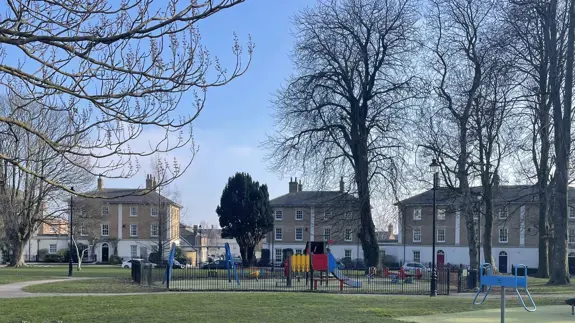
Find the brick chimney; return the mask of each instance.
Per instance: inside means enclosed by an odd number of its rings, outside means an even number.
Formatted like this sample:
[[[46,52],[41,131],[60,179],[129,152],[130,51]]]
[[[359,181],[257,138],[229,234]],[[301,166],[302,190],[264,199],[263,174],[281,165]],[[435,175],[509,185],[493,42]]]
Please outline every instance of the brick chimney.
[[[298,192],[301,192],[303,189],[303,187],[301,183],[301,181],[300,179],[298,186]]]
[[[151,189],[153,187],[152,176],[153,175],[147,174],[146,177],[146,189]]]
[[[103,180],[101,176],[101,173],[98,177],[97,182],[97,189],[98,191],[102,191],[103,189]]]
[[[344,185],[343,176],[341,176],[339,186],[340,186],[339,188],[340,192],[344,192]]]
[[[298,191],[298,187],[297,178],[296,176],[295,181],[290,177],[289,188],[289,193],[294,193]]]

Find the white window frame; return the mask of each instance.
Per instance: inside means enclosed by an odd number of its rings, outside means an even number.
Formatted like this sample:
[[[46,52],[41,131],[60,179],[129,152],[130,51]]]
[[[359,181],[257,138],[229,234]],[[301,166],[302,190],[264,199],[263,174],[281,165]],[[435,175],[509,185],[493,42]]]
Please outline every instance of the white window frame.
[[[81,225],[80,228],[80,236],[88,236],[87,232],[86,234],[86,229],[85,225]]]
[[[153,217],[158,217],[159,215],[159,208],[157,207],[151,207],[150,212],[150,216]]]
[[[275,251],[275,257],[274,262],[279,263],[277,262],[281,263],[283,259],[283,252],[281,248],[276,248]]]
[[[150,227],[150,237],[159,237],[159,224],[155,223],[157,224],[151,224]],[[154,235],[154,228],[156,228],[155,233]]]
[[[131,258],[133,259],[138,258],[138,246],[136,245],[130,245]]]
[[[350,228],[346,228],[344,232],[344,241],[352,241],[352,229]]]
[[[418,250],[413,250],[413,262],[420,263],[421,263],[421,252]],[[417,254],[417,258],[416,256]]]
[[[501,219],[507,219],[508,215],[508,207],[506,206],[504,207],[500,207],[498,210],[498,218]]]
[[[446,218],[446,210],[443,208],[438,208],[437,211],[437,220],[445,220]]]
[[[129,231],[130,237],[137,237],[138,235],[138,224],[130,224],[130,233]],[[135,234],[133,234],[133,228],[135,228]]]
[[[52,225],[54,224],[50,225],[49,230],[50,233],[57,233],[58,231],[56,225]]]
[[[274,212],[274,216],[275,220],[280,221],[284,220],[283,219],[283,210],[275,210]]]
[[[101,216],[109,216],[110,210],[108,205],[103,205],[101,208]]]
[[[575,219],[575,207],[571,207],[570,205],[569,209],[569,213],[568,217],[571,219]]]
[[[101,236],[109,236],[110,229],[109,228],[109,224],[101,224]],[[106,234],[104,234],[104,227],[106,231]]]
[[[324,227],[324,231],[323,238],[324,236],[324,241],[328,241],[331,240],[331,228],[329,227],[325,228]]]
[[[352,259],[352,249],[344,249],[344,258],[347,258]],[[349,256],[346,255],[349,253]]]
[[[444,228],[438,228],[436,234],[436,242],[445,242],[446,238],[446,229]],[[441,235],[440,236],[440,232],[443,232],[443,239],[440,239]]]
[[[324,220],[325,220],[329,219],[332,215],[332,212],[330,210],[326,210],[325,212],[324,210]]]
[[[131,217],[137,217],[138,215],[138,207],[136,206],[130,206],[130,210],[129,215]]]
[[[413,219],[414,221],[418,221],[422,220],[422,209],[420,208],[417,208],[413,209]]]
[[[275,242],[276,241],[282,241],[283,239],[283,229],[281,228],[275,228],[274,235]],[[278,237],[278,232],[279,234],[279,240]]]
[[[421,242],[422,231],[421,228],[417,227],[412,229],[412,238],[413,242]],[[419,238],[417,240],[416,237],[416,233],[418,233]]]
[[[575,244],[575,229],[569,228],[568,231],[568,243],[571,244]]]
[[[303,210],[299,209],[301,210],[296,210],[295,215],[295,220],[298,221],[303,221],[304,217],[303,212]]]
[[[50,254],[54,254],[57,253],[57,244],[49,244],[49,252]],[[54,247],[53,250],[55,251],[52,251],[52,247]]]
[[[509,239],[509,232],[507,228],[499,228],[498,235],[499,235],[498,239],[499,243],[508,243]],[[505,240],[502,240],[502,232],[505,232]]]
[[[296,227],[295,230],[295,237],[294,237],[296,241],[302,241],[303,239],[304,234],[303,231],[304,233],[303,227]],[[298,230],[301,234],[299,238],[298,237]]]

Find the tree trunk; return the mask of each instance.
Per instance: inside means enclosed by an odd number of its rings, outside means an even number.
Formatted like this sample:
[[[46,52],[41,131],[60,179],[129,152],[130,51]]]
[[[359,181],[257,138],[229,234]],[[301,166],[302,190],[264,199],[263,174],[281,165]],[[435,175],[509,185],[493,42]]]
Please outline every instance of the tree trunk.
[[[25,266],[24,253],[26,243],[27,242],[18,240],[19,241],[13,241],[12,244],[11,248],[10,248],[12,253],[10,261],[10,266],[13,267],[21,267]]]
[[[539,238],[538,243],[538,271],[535,277],[542,278],[549,278],[549,265],[548,248],[547,213],[547,194],[541,192],[540,189],[539,196],[539,219],[538,224],[539,228],[538,237]]]
[[[492,246],[493,224],[493,201],[490,197],[485,200],[485,207],[486,205],[484,220],[485,218],[485,224],[483,232],[484,236],[482,241],[483,245],[484,261],[486,263],[490,263],[492,266],[492,268],[495,268],[495,262],[493,257]]]
[[[365,264],[367,268],[372,267],[376,267],[379,261],[379,248],[375,231],[375,226],[372,218],[370,201],[369,176],[369,171],[367,157],[367,149],[360,149],[366,153],[359,154],[358,163],[356,163],[356,181],[358,189],[358,196],[360,203],[360,230],[359,235],[362,245],[364,256]]]

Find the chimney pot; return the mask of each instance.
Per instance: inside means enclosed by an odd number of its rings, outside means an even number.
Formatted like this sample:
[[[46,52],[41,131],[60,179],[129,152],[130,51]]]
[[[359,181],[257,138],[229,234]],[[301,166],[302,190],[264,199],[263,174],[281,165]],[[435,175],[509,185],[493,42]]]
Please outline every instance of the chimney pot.
[[[289,193],[293,193],[298,192],[298,188],[297,177],[294,182],[291,177],[290,179],[289,186]]]

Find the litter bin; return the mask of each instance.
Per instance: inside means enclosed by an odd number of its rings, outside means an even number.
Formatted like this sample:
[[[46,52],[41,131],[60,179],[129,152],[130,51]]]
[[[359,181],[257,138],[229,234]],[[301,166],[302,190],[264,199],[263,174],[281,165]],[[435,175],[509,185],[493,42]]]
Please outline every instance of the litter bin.
[[[131,270],[132,278],[132,279],[134,282],[139,284],[141,281],[141,262],[138,260],[132,260]]]
[[[468,270],[467,281],[467,289],[476,289],[478,284],[477,285],[478,277],[478,273],[477,269],[470,269]]]

